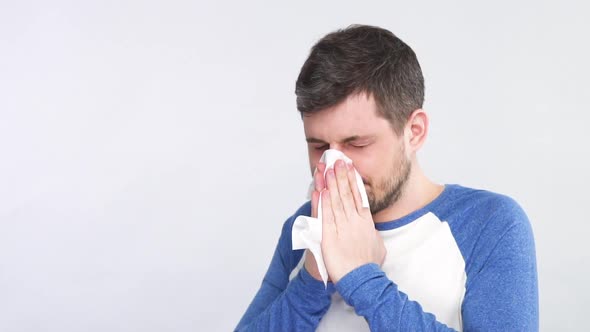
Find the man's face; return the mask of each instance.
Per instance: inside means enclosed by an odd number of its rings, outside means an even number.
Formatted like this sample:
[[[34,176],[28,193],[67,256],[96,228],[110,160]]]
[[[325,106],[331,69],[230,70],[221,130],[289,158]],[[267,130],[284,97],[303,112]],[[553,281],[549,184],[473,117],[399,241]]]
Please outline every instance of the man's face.
[[[402,135],[398,137],[394,132],[388,120],[378,115],[377,108],[373,98],[364,94],[351,95],[343,102],[337,105],[303,117],[305,135],[308,143],[308,151],[311,171],[313,172],[321,156],[325,150],[330,148],[340,150],[351,159],[364,182],[372,213],[375,214],[392,205],[400,196],[411,169],[411,162],[406,154],[405,143]]]

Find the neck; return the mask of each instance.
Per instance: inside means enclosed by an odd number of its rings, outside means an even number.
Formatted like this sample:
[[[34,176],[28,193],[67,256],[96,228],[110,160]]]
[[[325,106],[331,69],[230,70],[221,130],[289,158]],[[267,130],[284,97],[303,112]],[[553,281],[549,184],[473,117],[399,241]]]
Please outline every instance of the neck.
[[[402,190],[402,192],[398,200],[387,208],[373,215],[373,219],[375,223],[380,223],[395,220],[403,217],[425,206],[434,200],[443,191],[444,186],[434,183],[425,176],[416,159],[413,160],[411,172]]]

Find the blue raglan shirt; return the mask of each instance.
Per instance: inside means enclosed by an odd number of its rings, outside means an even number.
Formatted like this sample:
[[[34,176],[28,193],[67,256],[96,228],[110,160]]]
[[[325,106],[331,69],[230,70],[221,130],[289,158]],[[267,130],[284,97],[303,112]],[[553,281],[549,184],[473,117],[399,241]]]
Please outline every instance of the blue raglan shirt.
[[[530,223],[520,206],[509,197],[482,190],[477,190],[455,185],[446,185],[442,193],[428,205],[400,219],[374,225],[384,239],[387,250],[386,262],[380,267],[375,264],[367,264],[357,268],[346,275],[335,285],[329,282],[326,289],[322,281],[315,280],[302,266],[304,250],[292,250],[291,233],[294,220],[300,215],[310,216],[311,204],[307,201],[285,223],[270,265],[259,290],[238,325],[235,331],[307,331],[324,330],[419,331],[479,330],[494,331],[538,331],[538,290],[534,242]]]

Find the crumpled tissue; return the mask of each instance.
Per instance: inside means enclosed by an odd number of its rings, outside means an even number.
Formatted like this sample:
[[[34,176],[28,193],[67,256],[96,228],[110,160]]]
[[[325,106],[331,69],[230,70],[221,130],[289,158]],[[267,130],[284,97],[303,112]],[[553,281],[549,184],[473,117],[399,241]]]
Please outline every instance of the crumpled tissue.
[[[318,206],[318,217],[316,218],[305,216],[298,216],[294,222],[292,230],[292,250],[309,249],[313,254],[317,263],[318,269],[325,286],[327,286],[328,274],[325,266],[321,249],[322,229],[322,208],[321,197]],[[326,164],[324,175],[329,168],[333,168],[336,161],[341,159],[348,163],[352,161],[342,152],[335,149],[327,149],[321,157],[320,161]],[[365,188],[360,174],[355,170],[358,189],[360,193],[363,207],[369,207],[369,204]],[[308,191],[308,199],[311,199],[311,194],[316,186],[313,179]]]

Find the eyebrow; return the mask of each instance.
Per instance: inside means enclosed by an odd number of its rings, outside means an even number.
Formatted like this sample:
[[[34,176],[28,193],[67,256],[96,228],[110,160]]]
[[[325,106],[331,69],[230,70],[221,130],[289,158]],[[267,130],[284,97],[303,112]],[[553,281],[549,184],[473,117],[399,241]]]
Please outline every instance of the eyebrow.
[[[345,138],[339,143],[346,143],[361,139],[369,139],[374,138],[374,135],[361,136],[359,135],[356,135]],[[309,143],[317,143],[328,144],[328,143],[320,139],[312,137],[309,137],[305,140]]]

